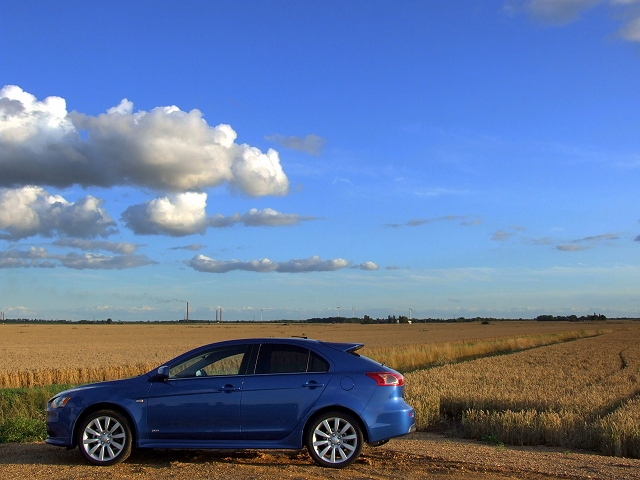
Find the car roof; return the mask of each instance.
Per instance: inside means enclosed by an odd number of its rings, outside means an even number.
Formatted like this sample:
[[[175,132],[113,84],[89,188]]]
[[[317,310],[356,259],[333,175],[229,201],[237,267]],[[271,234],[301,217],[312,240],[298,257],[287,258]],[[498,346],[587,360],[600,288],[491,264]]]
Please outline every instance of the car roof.
[[[204,345],[199,348],[210,347],[220,344],[253,343],[281,343],[303,345],[309,346],[316,345],[325,346],[337,350],[345,352],[353,352],[361,347],[365,344],[350,342],[329,342],[303,337],[297,337],[267,337],[249,338],[235,339],[212,343],[208,345]]]

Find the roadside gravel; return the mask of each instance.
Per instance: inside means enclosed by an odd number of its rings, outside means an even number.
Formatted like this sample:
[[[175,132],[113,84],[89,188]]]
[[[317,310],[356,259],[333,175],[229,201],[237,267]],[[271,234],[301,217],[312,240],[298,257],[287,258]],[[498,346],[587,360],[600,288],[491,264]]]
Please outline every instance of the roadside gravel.
[[[77,450],[68,451],[41,443],[0,445],[0,478],[5,480],[22,479],[103,479],[185,479],[318,479],[377,479],[400,478],[406,479],[439,478],[467,480],[492,480],[517,479],[540,480],[554,478],[616,480],[640,479],[640,460],[609,457],[589,453],[542,447],[498,447],[468,440],[448,439],[440,435],[419,432],[390,442],[378,448],[365,448],[361,457],[355,464],[345,470],[324,469],[316,466],[304,452],[266,451],[172,451],[165,450],[137,451],[124,464],[103,468],[89,466],[82,459]]]

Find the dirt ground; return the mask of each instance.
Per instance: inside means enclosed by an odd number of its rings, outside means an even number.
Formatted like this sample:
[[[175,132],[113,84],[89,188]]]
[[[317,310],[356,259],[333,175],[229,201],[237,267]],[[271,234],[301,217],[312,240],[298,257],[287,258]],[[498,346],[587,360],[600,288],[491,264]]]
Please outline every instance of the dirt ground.
[[[514,479],[540,480],[555,478],[616,480],[640,479],[640,460],[608,457],[587,452],[565,451],[556,448],[495,446],[473,441],[447,438],[440,435],[419,432],[394,440],[379,448],[365,448],[359,460],[345,470],[324,469],[315,465],[305,452],[269,451],[193,451],[145,450],[135,451],[125,463],[111,467],[92,467],[85,463],[77,450],[69,451],[41,443],[0,445],[0,479],[103,479],[174,479],[178,480],[207,479],[375,479],[402,478],[406,480],[415,479],[495,480]]]

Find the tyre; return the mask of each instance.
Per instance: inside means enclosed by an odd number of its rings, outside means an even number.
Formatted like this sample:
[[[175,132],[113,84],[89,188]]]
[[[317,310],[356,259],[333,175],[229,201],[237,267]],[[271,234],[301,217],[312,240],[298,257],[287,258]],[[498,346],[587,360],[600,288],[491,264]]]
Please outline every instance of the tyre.
[[[355,462],[361,452],[363,444],[363,435],[358,421],[350,415],[342,412],[328,412],[318,417],[315,417],[309,425],[306,435],[306,445],[311,458],[320,466],[332,468],[343,468]]]
[[[77,442],[81,453],[91,464],[102,466],[114,465],[127,459],[131,453],[132,445],[132,435],[128,421],[120,413],[110,410],[101,410],[92,413],[84,419],[79,428]]]

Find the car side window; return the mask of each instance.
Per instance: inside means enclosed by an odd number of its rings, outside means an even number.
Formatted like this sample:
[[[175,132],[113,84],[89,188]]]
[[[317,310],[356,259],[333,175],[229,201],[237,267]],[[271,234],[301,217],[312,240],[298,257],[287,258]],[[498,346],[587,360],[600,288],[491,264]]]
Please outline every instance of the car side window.
[[[280,344],[264,344],[261,345],[255,372],[257,374],[293,373],[312,372],[324,372],[328,371],[329,367],[328,363],[318,355],[303,347],[294,345]]]
[[[243,361],[246,355],[248,349],[248,345],[234,345],[236,346],[223,347],[204,352],[196,356],[190,358],[170,368],[169,374],[169,378],[188,378],[212,376],[233,375],[244,373],[245,367]]]
[[[310,351],[310,355],[308,367],[307,372],[327,372],[329,369],[329,365],[327,361],[320,356],[314,352]]]

